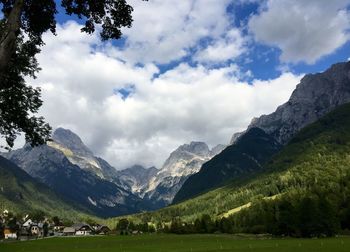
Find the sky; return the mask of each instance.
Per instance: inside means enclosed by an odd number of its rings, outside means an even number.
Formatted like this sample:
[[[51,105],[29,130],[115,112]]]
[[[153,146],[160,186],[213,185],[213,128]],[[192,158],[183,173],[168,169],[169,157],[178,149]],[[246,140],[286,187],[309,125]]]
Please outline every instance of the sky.
[[[334,63],[347,61],[350,56],[349,30],[350,26],[349,0],[219,0],[150,0],[146,2],[138,0],[128,0],[134,8],[133,16],[134,20],[132,28],[123,30],[123,38],[117,41],[101,42],[98,33],[91,36],[80,33],[81,21],[76,18],[67,16],[61,11],[57,16],[58,23],[57,36],[47,33],[43,37],[46,44],[38,58],[42,70],[36,80],[27,80],[31,85],[42,88],[42,96],[44,103],[40,112],[53,127],[64,127],[76,132],[96,155],[104,158],[119,170],[135,164],[160,168],[170,153],[180,145],[194,141],[204,141],[211,147],[220,144],[228,144],[233,133],[244,130],[254,117],[273,112],[278,106],[287,101],[293,90],[305,74],[323,71]]]

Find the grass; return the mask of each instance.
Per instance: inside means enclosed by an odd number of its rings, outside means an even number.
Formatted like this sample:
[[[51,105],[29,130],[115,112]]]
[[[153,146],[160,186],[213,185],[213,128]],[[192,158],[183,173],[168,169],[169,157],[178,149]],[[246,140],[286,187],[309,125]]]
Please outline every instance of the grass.
[[[298,251],[299,252],[324,252],[329,251],[333,252],[350,251],[350,237],[345,237],[321,239],[271,239],[241,238],[230,235],[175,235],[157,234],[149,235],[148,234],[137,236],[117,236],[69,238],[54,238],[41,240],[20,242],[0,243],[0,252],[14,252],[18,251],[33,252],[39,252],[43,251],[48,252],[115,252],[190,252],[238,251],[248,251],[271,252],[275,251],[292,252]]]

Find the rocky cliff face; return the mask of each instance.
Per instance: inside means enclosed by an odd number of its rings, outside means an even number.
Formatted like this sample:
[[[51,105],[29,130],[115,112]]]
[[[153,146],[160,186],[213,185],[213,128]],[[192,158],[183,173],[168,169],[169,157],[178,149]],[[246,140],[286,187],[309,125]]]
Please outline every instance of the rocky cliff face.
[[[305,76],[292,94],[288,102],[278,107],[276,111],[269,115],[264,115],[258,118],[253,119],[248,129],[256,127],[262,129],[267,133],[273,136],[276,140],[282,144],[286,144],[298,131],[307,125],[317,120],[340,105],[345,103],[350,102],[350,62],[345,63],[339,63],[334,65],[329,69],[323,73],[311,74]],[[239,138],[241,134],[235,134],[231,141],[231,145]]]
[[[192,142],[189,144],[185,144],[181,146],[171,153],[169,157],[165,162],[162,168],[157,175],[160,177],[165,177],[170,176],[174,177],[179,176],[185,176],[197,172],[200,167],[201,161],[207,160],[210,156],[210,152],[209,148],[206,143],[200,142]]]
[[[205,142],[192,142],[189,144],[184,144],[171,153],[169,157],[165,162],[161,169],[151,178],[146,186],[140,191],[140,195],[144,198],[156,203],[158,207],[162,207],[171,203],[174,197],[189,176],[198,172],[204,163],[223,150],[225,146],[221,145],[214,147],[211,151]]]
[[[100,158],[94,156],[93,152],[85,145],[78,135],[67,129],[59,128],[54,131],[52,138],[54,140],[46,144],[52,148],[62,152],[71,163],[77,165],[82,169],[87,171],[103,179],[111,181],[116,177],[116,170],[104,160]]]
[[[143,167],[139,165],[135,165],[131,167],[118,172],[118,179],[123,186],[128,190],[138,195],[142,194],[145,188],[148,184],[151,179],[157,174],[158,170],[154,167],[148,168],[148,169]]]
[[[83,142],[80,137],[71,131],[72,130],[61,128],[57,128],[54,132],[52,136],[52,139],[58,144],[65,147],[66,148],[77,155],[84,156],[89,156],[93,157],[93,153],[92,152]]]

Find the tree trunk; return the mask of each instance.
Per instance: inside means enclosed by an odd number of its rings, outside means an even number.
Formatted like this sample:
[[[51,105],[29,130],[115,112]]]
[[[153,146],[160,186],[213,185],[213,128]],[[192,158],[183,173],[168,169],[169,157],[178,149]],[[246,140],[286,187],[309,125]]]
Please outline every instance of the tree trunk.
[[[21,25],[21,16],[24,0],[16,0],[12,9],[9,14],[2,34],[0,34],[0,88],[4,87],[3,86],[3,80],[6,74],[7,68],[12,56],[15,51],[16,45],[16,41]]]

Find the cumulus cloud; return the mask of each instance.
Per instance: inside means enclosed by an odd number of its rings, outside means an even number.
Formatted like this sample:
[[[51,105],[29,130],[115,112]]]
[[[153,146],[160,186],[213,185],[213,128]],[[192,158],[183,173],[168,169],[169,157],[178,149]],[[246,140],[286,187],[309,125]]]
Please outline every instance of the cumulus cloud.
[[[81,136],[83,140],[96,154],[101,156],[119,169],[138,163],[147,166],[155,165],[160,167],[171,151],[180,145],[193,140],[205,141],[212,146],[221,143],[228,143],[233,132],[243,130],[252,118],[261,114],[271,112],[280,104],[286,101],[301,78],[290,73],[284,73],[277,79],[266,81],[257,80],[250,84],[239,81],[237,76],[241,74],[237,65],[232,65],[216,69],[210,69],[200,64],[195,68],[185,62],[161,74],[158,67],[151,62],[141,66],[130,64],[117,58],[110,50],[110,46],[99,42],[98,37],[81,34],[79,25],[71,22],[57,28],[58,37],[45,33],[44,40],[46,44],[38,58],[42,69],[36,80],[30,80],[32,85],[41,87],[44,103],[41,113],[53,127],[68,127]],[[133,87],[132,93],[125,97],[114,90]]]
[[[349,11],[345,8],[350,4],[350,0],[310,0],[306,1],[302,0],[269,0],[261,6],[261,10],[259,14],[252,16],[248,25],[250,30],[254,35],[256,40],[262,43],[280,48],[282,52],[281,57],[281,61],[296,63],[302,61],[310,64],[314,63],[323,56],[333,53],[338,48],[345,44],[349,39],[348,29],[350,28]]]
[[[199,50],[194,56],[194,60],[198,62],[209,63],[214,63],[225,62],[229,60],[233,60],[237,57],[241,55],[246,51],[247,47],[246,42],[247,44],[247,39],[242,35],[239,29],[234,28],[226,32],[224,36],[216,40],[215,40],[202,50]]]
[[[124,31],[126,38],[126,47],[118,56],[126,60],[136,62],[153,62],[163,64],[171,61],[178,60],[188,55],[191,48],[196,47],[198,42],[202,39],[208,37],[213,39],[222,37],[227,31],[231,20],[226,10],[231,1],[229,0],[195,0],[177,1],[175,5],[173,0],[154,0],[147,2],[136,0],[131,0],[130,3],[134,8],[133,17],[134,19],[133,28]]]

